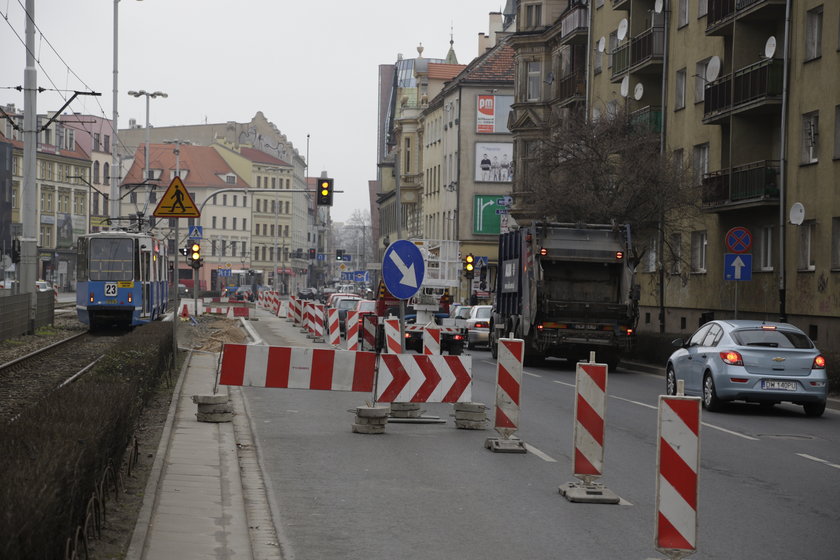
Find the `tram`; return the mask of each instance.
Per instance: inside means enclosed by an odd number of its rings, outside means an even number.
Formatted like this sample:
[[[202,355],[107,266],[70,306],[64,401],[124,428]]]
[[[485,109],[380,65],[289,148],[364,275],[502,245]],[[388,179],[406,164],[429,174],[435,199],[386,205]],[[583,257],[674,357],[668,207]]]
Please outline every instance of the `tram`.
[[[165,240],[153,233],[135,233],[113,230],[81,236],[78,241],[77,314],[80,321],[88,325],[91,330],[112,326],[123,327],[133,327],[161,318],[167,311],[169,299],[168,260]]]

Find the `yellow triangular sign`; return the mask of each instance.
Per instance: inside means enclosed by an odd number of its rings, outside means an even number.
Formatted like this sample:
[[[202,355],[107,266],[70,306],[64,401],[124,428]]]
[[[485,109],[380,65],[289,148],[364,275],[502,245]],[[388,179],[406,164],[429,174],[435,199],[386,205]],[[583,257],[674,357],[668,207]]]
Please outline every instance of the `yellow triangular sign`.
[[[195,218],[200,217],[200,213],[191,196],[184,185],[180,177],[176,176],[172,181],[153,212],[153,216],[164,218]]]

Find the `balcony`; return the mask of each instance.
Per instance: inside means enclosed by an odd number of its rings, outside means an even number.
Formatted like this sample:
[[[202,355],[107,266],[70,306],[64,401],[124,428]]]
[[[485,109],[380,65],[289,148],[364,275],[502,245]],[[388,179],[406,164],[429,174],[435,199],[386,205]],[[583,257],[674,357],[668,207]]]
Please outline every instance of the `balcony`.
[[[779,170],[780,166],[778,160],[763,160],[735,167],[730,170],[723,170],[707,174],[703,179],[702,188],[702,204],[706,211],[717,212],[764,205],[779,205]]]
[[[737,70],[734,74],[725,76],[705,86],[704,109],[704,124],[718,124],[732,114],[749,111],[758,114],[775,113],[781,103],[783,74],[783,61],[774,59],[766,59]]]
[[[560,107],[568,105],[577,100],[583,100],[585,93],[585,76],[581,73],[574,73],[567,76],[560,78],[557,85],[557,95],[553,104]]]
[[[734,20],[735,8],[735,0],[708,0],[708,10],[706,20],[706,35],[725,35],[731,33],[731,26]]]
[[[561,17],[561,33],[560,40],[561,44],[582,43],[586,42],[588,27],[587,6],[578,4],[573,6]]]
[[[708,7],[706,35],[728,35],[732,33],[732,26],[735,20],[741,20],[754,19],[763,21],[776,20],[784,16],[785,0],[708,0]]]
[[[632,112],[630,115],[630,121],[633,126],[639,128],[645,128],[654,133],[661,133],[662,129],[662,111],[661,107],[655,106],[648,106]]]
[[[629,9],[630,0],[612,0],[612,7],[615,11],[620,9],[625,10]]]
[[[617,48],[613,55],[612,80],[616,81],[622,77],[625,72],[643,72],[654,64],[661,65],[664,52],[664,26],[654,26],[634,37],[627,43]]]

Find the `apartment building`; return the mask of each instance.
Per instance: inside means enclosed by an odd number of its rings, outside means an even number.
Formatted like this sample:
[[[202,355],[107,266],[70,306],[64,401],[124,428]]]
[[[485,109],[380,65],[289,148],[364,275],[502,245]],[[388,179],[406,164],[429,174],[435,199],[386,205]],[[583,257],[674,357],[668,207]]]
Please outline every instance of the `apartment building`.
[[[688,333],[709,316],[789,320],[804,329],[825,351],[838,352],[840,265],[840,201],[835,192],[840,154],[840,21],[840,4],[816,0],[647,0],[517,1],[517,33],[513,39],[518,65],[514,118],[514,140],[517,165],[525,163],[529,141],[545,131],[552,108],[559,108],[552,80],[575,73],[583,77],[571,102],[584,108],[589,119],[605,118],[622,107],[636,121],[643,119],[662,134],[663,155],[675,156],[688,171],[699,194],[700,214],[684,222],[684,230],[670,233],[665,246],[658,239],[636,240],[650,249],[639,269],[642,292],[640,329]],[[732,231],[739,233],[743,243],[733,243]],[[526,188],[514,183],[514,191]]]

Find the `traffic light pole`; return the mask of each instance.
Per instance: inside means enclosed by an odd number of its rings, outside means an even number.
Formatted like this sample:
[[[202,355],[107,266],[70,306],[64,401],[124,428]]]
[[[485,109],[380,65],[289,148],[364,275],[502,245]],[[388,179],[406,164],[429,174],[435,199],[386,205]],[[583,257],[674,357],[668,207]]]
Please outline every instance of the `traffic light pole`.
[[[178,347],[177,338],[177,331],[179,299],[179,285],[180,275],[179,271],[180,261],[180,252],[177,248],[179,241],[179,219],[175,219],[175,242],[176,248],[174,258],[175,258],[173,275],[174,297],[174,306],[172,320],[173,325],[172,329],[173,343],[173,367],[177,368]]]

